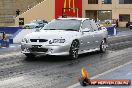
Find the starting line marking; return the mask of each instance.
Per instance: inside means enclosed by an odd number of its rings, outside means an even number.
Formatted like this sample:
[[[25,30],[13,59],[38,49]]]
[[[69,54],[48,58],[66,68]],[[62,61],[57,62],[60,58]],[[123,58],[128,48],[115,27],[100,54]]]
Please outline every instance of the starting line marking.
[[[102,73],[92,77],[89,79],[94,79],[106,74],[118,69],[130,64],[132,64],[132,61],[129,62],[124,64],[114,68]],[[74,88],[81,85],[79,84],[81,83],[78,83],[74,84],[66,88]]]

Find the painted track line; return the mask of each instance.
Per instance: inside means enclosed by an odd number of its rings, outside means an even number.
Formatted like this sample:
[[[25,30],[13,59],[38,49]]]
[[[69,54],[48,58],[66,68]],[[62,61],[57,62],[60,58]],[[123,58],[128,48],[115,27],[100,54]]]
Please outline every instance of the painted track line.
[[[89,79],[94,79],[104,75],[109,73],[113,71],[123,67],[127,65],[132,64],[132,61],[129,62],[124,64],[114,68],[102,73],[92,77]],[[81,85],[79,84],[81,83],[78,83],[74,84],[66,88],[74,88]]]

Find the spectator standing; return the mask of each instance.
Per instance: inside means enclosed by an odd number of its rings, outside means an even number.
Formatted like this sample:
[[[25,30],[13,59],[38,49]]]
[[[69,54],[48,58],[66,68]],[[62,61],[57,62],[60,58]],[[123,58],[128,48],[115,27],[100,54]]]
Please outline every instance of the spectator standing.
[[[16,16],[20,15],[20,10],[18,8],[16,11]]]
[[[118,27],[118,18],[116,21],[116,27]]]

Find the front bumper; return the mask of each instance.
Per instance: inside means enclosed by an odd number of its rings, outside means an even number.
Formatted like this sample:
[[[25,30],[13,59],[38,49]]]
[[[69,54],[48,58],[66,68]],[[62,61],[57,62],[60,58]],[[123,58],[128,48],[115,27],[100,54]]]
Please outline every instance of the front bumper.
[[[39,44],[35,45],[31,44],[21,44],[21,49],[23,54],[30,54],[31,53],[37,55],[57,55],[55,56],[62,55],[69,55],[69,53],[70,45],[43,45]],[[36,48],[32,46],[40,46]]]

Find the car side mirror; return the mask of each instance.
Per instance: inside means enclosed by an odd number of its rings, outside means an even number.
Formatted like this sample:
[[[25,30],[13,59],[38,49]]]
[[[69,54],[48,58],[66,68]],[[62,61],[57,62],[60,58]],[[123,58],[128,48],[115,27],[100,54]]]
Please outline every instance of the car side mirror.
[[[90,32],[91,29],[87,28],[83,29],[82,28],[82,32]]]

